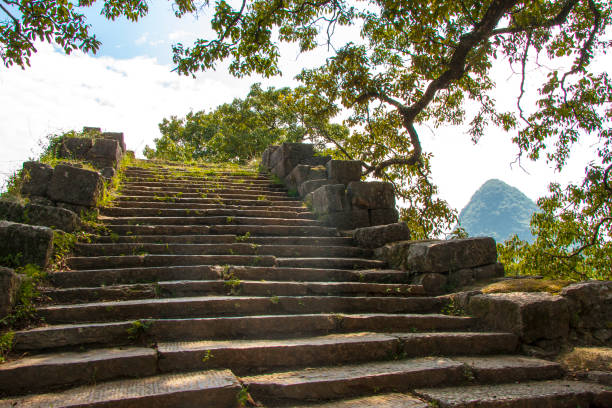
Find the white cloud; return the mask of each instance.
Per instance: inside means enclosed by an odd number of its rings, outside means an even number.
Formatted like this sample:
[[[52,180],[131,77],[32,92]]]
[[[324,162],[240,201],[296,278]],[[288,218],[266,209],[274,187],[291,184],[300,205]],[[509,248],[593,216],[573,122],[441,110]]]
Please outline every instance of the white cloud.
[[[141,45],[147,43],[147,41],[149,33],[147,32],[146,32],[141,35],[141,36],[137,38],[134,42],[137,45]]]

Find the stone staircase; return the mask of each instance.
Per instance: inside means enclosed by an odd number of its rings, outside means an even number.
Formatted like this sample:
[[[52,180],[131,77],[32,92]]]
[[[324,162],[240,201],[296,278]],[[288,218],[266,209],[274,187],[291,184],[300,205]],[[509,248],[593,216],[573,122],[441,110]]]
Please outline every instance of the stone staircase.
[[[105,234],[77,245],[68,270],[51,274],[52,287],[43,291],[49,300],[38,309],[46,325],[15,333],[15,352],[22,356],[0,366],[0,407],[235,407],[239,406],[298,407],[589,407],[610,406],[610,392],[599,385],[566,380],[558,363],[517,355],[517,338],[511,334],[484,331],[472,317],[445,315],[446,298],[427,296],[422,286],[409,284],[401,271],[385,269],[384,262],[372,259],[371,251],[353,246],[352,239],[320,224],[301,202],[288,196],[284,187],[251,170],[233,171],[202,167],[197,171],[166,163],[146,162],[126,169],[120,197],[102,212]]]

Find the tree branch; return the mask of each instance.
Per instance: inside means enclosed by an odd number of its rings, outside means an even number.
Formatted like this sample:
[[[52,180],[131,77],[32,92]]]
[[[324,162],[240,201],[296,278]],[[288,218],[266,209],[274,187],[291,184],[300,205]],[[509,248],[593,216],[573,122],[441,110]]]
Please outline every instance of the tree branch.
[[[578,0],[568,0],[565,4],[560,11],[556,16],[548,20],[538,24],[533,24],[525,26],[505,27],[492,30],[491,33],[492,36],[496,35],[505,34],[517,33],[542,28],[549,28],[563,24],[566,20],[569,14],[573,8],[578,2]]]
[[[575,250],[571,253],[567,255],[562,255],[547,253],[551,257],[563,259],[568,259],[578,255],[583,251],[597,244],[597,238],[599,234],[599,231],[603,224],[612,221],[612,217],[605,217],[599,221],[595,226],[593,233],[589,242],[583,245],[579,248]]]

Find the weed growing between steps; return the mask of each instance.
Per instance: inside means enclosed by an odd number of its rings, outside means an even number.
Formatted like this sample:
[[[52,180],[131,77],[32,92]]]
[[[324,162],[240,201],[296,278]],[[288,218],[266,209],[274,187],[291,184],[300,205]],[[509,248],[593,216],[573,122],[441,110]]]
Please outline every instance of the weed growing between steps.
[[[458,304],[453,298],[450,298],[447,304],[441,309],[441,313],[445,315],[454,316],[466,316],[467,314]]]
[[[0,363],[4,363],[8,355],[11,351],[13,347],[14,343],[14,331],[10,331],[10,330],[0,335]]]
[[[147,321],[141,320],[133,321],[130,327],[126,329],[127,334],[130,341],[134,343],[139,343],[146,344],[148,336],[148,332],[151,327],[152,323]]]

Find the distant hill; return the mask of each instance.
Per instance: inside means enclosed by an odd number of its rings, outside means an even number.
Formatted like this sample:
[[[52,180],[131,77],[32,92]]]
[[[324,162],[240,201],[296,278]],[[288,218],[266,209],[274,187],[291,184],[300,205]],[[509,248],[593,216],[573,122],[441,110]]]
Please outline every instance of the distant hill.
[[[459,216],[460,225],[467,231],[470,236],[491,236],[498,242],[502,242],[514,234],[518,234],[519,238],[530,242],[534,239],[530,232],[529,225],[532,214],[539,209],[536,204],[519,190],[498,179],[491,179],[486,182],[475,192],[470,201],[462,211]]]

